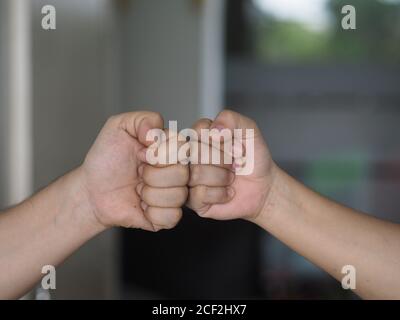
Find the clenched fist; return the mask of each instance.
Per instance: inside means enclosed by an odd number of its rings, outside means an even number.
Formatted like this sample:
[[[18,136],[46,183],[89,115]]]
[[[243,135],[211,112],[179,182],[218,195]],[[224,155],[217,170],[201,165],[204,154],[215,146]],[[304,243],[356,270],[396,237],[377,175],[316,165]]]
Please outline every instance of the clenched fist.
[[[177,164],[162,168],[156,168],[146,165],[146,148],[153,142],[145,140],[149,129],[163,129],[163,119],[158,113],[150,112],[132,112],[111,117],[105,125],[87,156],[81,168],[85,188],[95,217],[100,224],[106,227],[119,226],[155,231],[174,227],[181,218],[181,206],[186,201],[187,191],[188,170],[187,166]]]
[[[234,129],[243,129],[243,139],[246,139],[245,134],[245,129],[253,129],[254,147],[254,168],[249,175],[237,175],[237,170],[240,170],[240,166],[233,159],[233,164],[225,164],[222,162],[219,164],[193,164],[190,166],[189,197],[187,205],[203,217],[211,218],[221,220],[235,219],[242,218],[250,220],[255,219],[266,205],[269,196],[271,191],[276,170],[276,166],[271,157],[267,146],[256,123],[252,120],[233,111],[223,110],[214,121],[207,119],[203,119],[199,121],[194,125],[194,129],[199,132],[203,129],[217,128],[218,130],[229,129],[233,133]],[[209,141],[198,141],[199,144],[203,143],[207,144]],[[246,152],[244,145],[243,152]]]

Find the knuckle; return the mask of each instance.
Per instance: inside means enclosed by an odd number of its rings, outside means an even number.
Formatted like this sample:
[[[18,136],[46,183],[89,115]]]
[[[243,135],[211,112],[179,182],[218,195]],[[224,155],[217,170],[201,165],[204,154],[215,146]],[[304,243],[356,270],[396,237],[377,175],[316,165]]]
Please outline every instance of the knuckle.
[[[142,189],[141,195],[142,195],[141,197],[144,202],[149,203],[150,198],[151,194],[151,188],[149,186],[145,185],[144,185]]]
[[[150,172],[152,168],[150,167],[151,166],[145,165],[143,169],[143,171],[142,178],[143,180],[146,184],[150,184],[151,176],[151,172]]]
[[[196,187],[197,191],[196,197],[197,197],[202,203],[205,198],[206,198],[208,190],[207,192],[207,188],[208,189],[206,186],[202,185]]]
[[[186,201],[188,197],[188,192],[189,192],[187,187],[180,187],[178,191],[178,206],[182,206]]]
[[[203,206],[197,209],[196,212],[198,215],[199,216],[203,218],[208,218],[210,217],[209,210],[211,205],[203,205]]]
[[[172,209],[169,208],[164,210],[160,210],[159,208],[151,208],[148,212],[148,217],[152,224],[156,232],[157,231],[164,229],[172,229],[178,224],[182,217],[182,211],[180,208]]]
[[[235,112],[231,110],[227,109],[226,109],[222,111],[221,111],[219,115],[224,118],[230,119],[234,119],[235,117]]]
[[[201,199],[201,186],[198,186],[190,188],[189,193],[189,204],[193,206],[194,205]]]
[[[258,126],[256,122],[257,121],[255,121],[252,119],[246,117],[245,120],[246,118],[249,124],[248,123],[248,127],[251,129],[258,128]]]
[[[207,210],[208,210],[210,206],[205,204],[204,203],[207,191],[207,187],[203,186],[199,186],[192,188],[188,191],[190,192],[189,197],[188,206],[193,210],[200,216],[202,217],[206,217]]]
[[[189,184],[190,186],[194,186],[199,182],[201,174],[201,167],[198,165],[191,165],[190,168],[190,175]]]
[[[161,114],[162,113],[151,111],[144,111],[146,112],[142,112],[141,116],[143,117],[137,117],[140,118],[149,118],[158,123],[162,123],[163,122],[163,118]]]
[[[109,117],[108,118],[106,122],[106,125],[113,125],[115,124],[119,121],[120,117],[119,115],[113,115]]]
[[[158,121],[162,121],[163,119],[162,115],[160,114],[162,113],[156,112],[151,112],[155,119],[160,120]]]
[[[182,212],[180,208],[169,213],[169,218],[168,222],[165,227],[168,229],[172,229],[173,228],[178,224],[182,217]]]
[[[207,128],[212,124],[212,120],[208,118],[202,118],[197,122],[198,126],[200,126],[202,129],[203,127]]]
[[[195,187],[190,187],[189,190],[188,203],[191,204],[192,204],[194,198],[195,199],[197,195],[197,188]]]
[[[145,184],[149,186],[157,186],[158,182],[157,184],[158,179],[159,181],[158,172],[162,169],[154,167],[150,165],[145,165],[143,171],[142,178]]]
[[[200,130],[204,128],[209,128],[211,126],[212,122],[213,121],[207,118],[202,118],[198,120],[193,124],[193,129],[198,130]]]
[[[224,173],[223,180],[226,186],[230,185],[233,181],[234,177],[232,173],[231,173],[227,170],[224,169]]]
[[[181,164],[177,166],[177,174],[178,174],[180,178],[179,181],[182,186],[186,186],[189,180],[189,169],[187,165],[181,165]]]

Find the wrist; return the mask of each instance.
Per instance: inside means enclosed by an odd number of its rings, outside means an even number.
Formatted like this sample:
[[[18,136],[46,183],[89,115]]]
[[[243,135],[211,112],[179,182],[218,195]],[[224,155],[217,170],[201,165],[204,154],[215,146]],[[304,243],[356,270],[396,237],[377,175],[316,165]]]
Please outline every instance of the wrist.
[[[256,224],[265,229],[265,226],[269,224],[269,221],[275,213],[280,211],[280,207],[284,205],[281,201],[287,197],[283,195],[288,192],[287,185],[285,177],[286,173],[274,163],[271,169],[271,173],[265,178],[265,193],[266,195],[260,209],[258,213],[251,221]]]
[[[93,236],[107,229],[97,218],[95,211],[95,208],[92,204],[89,193],[87,189],[83,171],[80,166],[66,175],[62,179],[62,198],[63,196],[61,215],[65,212],[72,220],[76,227],[86,232],[89,236]]]

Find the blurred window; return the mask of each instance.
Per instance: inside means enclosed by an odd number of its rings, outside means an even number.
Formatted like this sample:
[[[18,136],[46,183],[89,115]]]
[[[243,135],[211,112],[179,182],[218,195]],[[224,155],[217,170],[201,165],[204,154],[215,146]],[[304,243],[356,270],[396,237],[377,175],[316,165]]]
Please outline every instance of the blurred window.
[[[226,105],[256,120],[268,142],[275,160],[288,172],[322,194],[347,205],[383,218],[399,221],[400,155],[400,1],[369,0],[227,0],[226,75]],[[344,298],[353,296],[320,270],[273,238],[266,236],[263,242],[263,286],[269,298]],[[345,5],[353,5],[356,9],[357,30],[343,30],[341,25],[342,17],[341,9]]]
[[[358,63],[362,62],[375,63],[391,63],[398,64],[400,60],[400,1],[379,0],[312,0],[302,1],[282,0],[278,1],[270,0],[254,0],[254,5],[259,17],[254,21],[255,43],[255,51],[257,59],[270,64],[295,63],[324,63],[331,62]],[[357,30],[346,31],[342,29],[341,22],[343,15],[340,10],[347,4],[352,4],[356,9]]]

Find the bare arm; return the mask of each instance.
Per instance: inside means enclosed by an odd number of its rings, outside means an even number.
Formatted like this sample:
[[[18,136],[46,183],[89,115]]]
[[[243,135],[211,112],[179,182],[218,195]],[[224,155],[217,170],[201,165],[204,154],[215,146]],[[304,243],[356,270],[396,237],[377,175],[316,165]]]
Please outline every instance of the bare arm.
[[[0,215],[0,299],[18,298],[24,294],[40,279],[42,267],[46,265],[57,266],[84,243],[105,229],[115,226],[144,229],[150,231],[172,228],[178,223],[182,216],[181,206],[186,201],[188,172],[187,166],[175,165],[159,169],[146,165],[144,153],[148,143],[145,138],[149,129],[163,129],[163,120],[160,115],[152,112],[133,112],[112,117],[108,120],[88,154],[82,166],[59,179],[30,199]]]
[[[254,222],[275,236],[297,252],[305,257],[340,281],[344,275],[340,272],[345,265],[353,265],[356,270],[356,288],[355,292],[364,298],[373,299],[400,299],[400,225],[380,220],[365,214],[360,213],[329,200],[313,192],[278,168],[276,170],[274,185],[264,207]]]
[[[220,188],[213,188],[216,175],[228,177],[225,169],[216,167],[211,170],[210,166],[201,166],[201,181],[192,181],[190,187],[189,206],[195,210],[200,216],[221,220],[242,218],[254,222],[340,281],[344,275],[341,272],[343,266],[350,265],[356,267],[356,293],[365,298],[400,298],[400,225],[383,221],[358,212],[331,201],[317,194],[292,178],[275,165],[264,139],[255,122],[235,112],[226,110],[220,113],[214,121],[208,120],[201,120],[201,127],[217,127],[231,129],[254,129],[254,154],[245,157],[254,156],[254,171],[248,175],[236,175],[234,181],[226,178],[226,187],[233,188],[234,196],[221,203]]]
[[[106,228],[93,217],[91,206],[86,198],[81,181],[80,168],[61,178],[32,198],[0,215],[0,299],[9,298],[18,298],[29,290],[42,276],[41,271],[43,266],[48,265],[56,266],[88,240]]]

